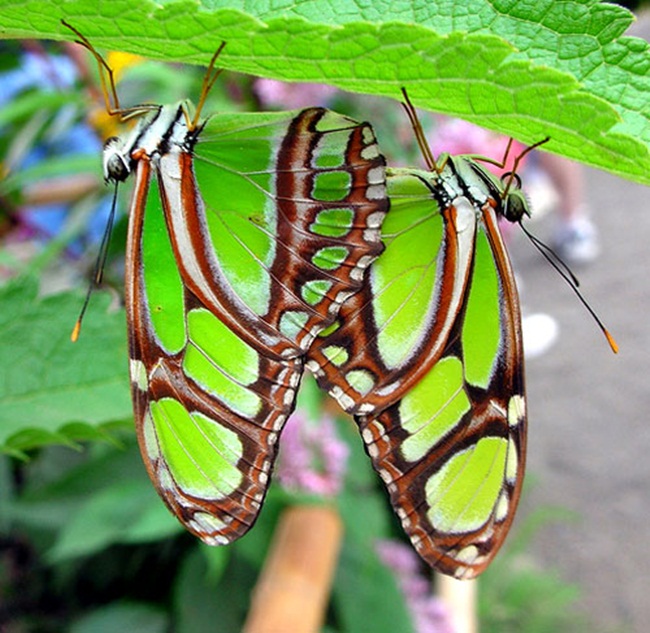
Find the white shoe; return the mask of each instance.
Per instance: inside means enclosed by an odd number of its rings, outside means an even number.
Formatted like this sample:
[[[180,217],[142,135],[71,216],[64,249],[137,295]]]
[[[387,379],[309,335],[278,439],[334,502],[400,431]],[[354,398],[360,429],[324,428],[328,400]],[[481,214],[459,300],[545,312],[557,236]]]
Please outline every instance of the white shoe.
[[[563,222],[557,227],[552,243],[555,251],[566,263],[577,265],[586,264],[595,260],[601,252],[596,227],[589,219],[583,217],[567,222]]]
[[[556,320],[548,314],[539,313],[522,316],[522,330],[525,359],[530,359],[540,356],[547,352],[555,343],[559,334],[559,326]]]

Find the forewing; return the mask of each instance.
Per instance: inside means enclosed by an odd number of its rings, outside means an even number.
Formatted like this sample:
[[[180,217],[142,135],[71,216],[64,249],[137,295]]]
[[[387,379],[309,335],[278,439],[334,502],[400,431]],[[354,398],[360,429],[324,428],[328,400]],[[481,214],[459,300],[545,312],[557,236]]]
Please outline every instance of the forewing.
[[[209,121],[195,150],[195,170],[206,208],[202,252],[209,253],[211,270],[220,281],[218,299],[232,317],[231,326],[258,346],[263,344],[271,353],[304,354],[316,334],[334,320],[342,302],[360,288],[365,270],[381,251],[381,224],[388,207],[385,183],[385,167],[371,127],[321,108],[311,108],[295,114],[218,115]]]

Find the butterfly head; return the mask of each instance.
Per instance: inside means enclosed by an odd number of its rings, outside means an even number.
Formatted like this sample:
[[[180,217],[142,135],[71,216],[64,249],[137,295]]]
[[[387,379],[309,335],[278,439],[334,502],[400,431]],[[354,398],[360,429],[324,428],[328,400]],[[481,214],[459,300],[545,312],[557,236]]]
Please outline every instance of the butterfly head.
[[[501,181],[503,188],[501,194],[501,213],[504,218],[510,222],[515,223],[520,223],[524,216],[531,216],[529,201],[521,188],[521,178],[515,173],[508,172],[502,176]]]
[[[102,163],[103,167],[104,178],[106,182],[124,182],[128,177],[131,171],[130,162],[126,157],[123,148],[123,143],[119,137],[111,137],[104,143]]]

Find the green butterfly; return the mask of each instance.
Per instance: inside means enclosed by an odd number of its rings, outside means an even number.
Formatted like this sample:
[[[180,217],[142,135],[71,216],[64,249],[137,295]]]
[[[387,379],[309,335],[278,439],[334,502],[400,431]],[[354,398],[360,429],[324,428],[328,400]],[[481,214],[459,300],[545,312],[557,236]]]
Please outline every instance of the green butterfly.
[[[513,271],[497,224],[500,216],[517,223],[529,210],[515,175],[500,180],[470,156],[442,156],[437,163],[431,155],[410,102],[407,109],[430,170],[388,169],[388,191],[392,207],[381,229],[385,251],[371,267],[364,288],[345,304],[335,325],[324,331],[311,347],[307,364],[319,382],[356,420],[372,463],[386,485],[393,507],[421,558],[441,572],[461,578],[472,578],[483,571],[499,549],[510,527],[521,492],[526,454],[526,408],[520,308]]]
[[[380,251],[379,228],[384,214],[383,167],[371,129],[331,112],[316,108],[293,114],[214,116],[202,130],[195,145],[177,108],[159,110],[173,121],[171,131],[155,136],[181,139],[153,161],[149,151],[138,158],[127,249],[126,292],[134,407],[139,441],[147,469],[161,496],[189,530],[208,543],[226,543],[241,535],[253,524],[267,489],[281,429],[294,407],[305,352],[318,332],[332,322],[342,302],[359,289],[365,268]],[[149,120],[143,126],[143,135],[154,134]]]
[[[215,55],[206,76],[196,115],[189,103],[131,109],[128,115],[140,117],[135,129],[123,139],[110,139],[104,149],[105,179],[119,183],[133,173],[135,182],[130,211],[126,260],[126,299],[132,391],[138,440],[146,468],[160,496],[187,529],[208,544],[225,544],[244,534],[255,521],[267,490],[281,430],[294,407],[306,351],[318,333],[333,322],[342,303],[360,288],[365,270],[381,251],[380,229],[387,207],[384,158],[380,153],[371,126],[318,107],[296,112],[256,114],[219,114],[201,122],[200,109],[219,71],[214,72]],[[84,46],[107,68],[87,40],[75,31]]]

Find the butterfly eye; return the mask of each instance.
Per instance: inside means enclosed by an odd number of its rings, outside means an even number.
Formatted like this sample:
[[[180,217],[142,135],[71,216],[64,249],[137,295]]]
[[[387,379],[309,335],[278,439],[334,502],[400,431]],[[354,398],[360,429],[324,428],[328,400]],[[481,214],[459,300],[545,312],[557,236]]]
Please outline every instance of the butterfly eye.
[[[504,218],[512,223],[516,223],[520,222],[524,215],[530,216],[530,210],[527,198],[521,189],[516,188],[509,191],[503,201],[503,208],[502,213]]]

